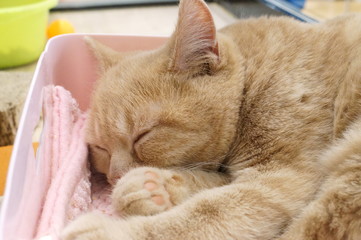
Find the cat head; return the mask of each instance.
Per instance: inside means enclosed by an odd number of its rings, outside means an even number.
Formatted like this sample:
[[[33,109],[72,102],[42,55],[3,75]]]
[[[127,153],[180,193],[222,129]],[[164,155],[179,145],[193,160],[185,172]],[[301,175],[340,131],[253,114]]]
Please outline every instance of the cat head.
[[[180,4],[178,22],[175,31],[164,46],[156,50],[127,53],[119,53],[91,39],[87,40],[99,62],[101,73],[94,92],[90,109],[86,139],[89,145],[92,163],[96,170],[107,175],[108,181],[113,183],[130,169],[138,166],[173,167],[194,167],[199,166],[216,170],[227,154],[235,137],[241,89],[242,61],[233,54],[234,46],[226,36],[216,36],[215,26],[209,9],[202,0],[183,0]]]

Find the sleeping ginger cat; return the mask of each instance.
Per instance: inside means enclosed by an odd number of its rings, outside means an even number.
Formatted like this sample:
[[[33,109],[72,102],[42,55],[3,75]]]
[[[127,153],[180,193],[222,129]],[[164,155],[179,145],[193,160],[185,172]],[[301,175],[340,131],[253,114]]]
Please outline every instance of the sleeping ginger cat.
[[[115,184],[112,197],[115,208],[129,217],[122,219],[112,218],[94,213],[86,214],[73,222],[62,232],[62,239],[90,240],[143,239],[187,240],[192,239],[269,239],[300,240],[323,239],[356,240],[361,238],[361,15],[344,16],[321,24],[306,24],[287,18],[266,18],[243,20],[216,32],[211,13],[202,0],[183,0],[180,5],[179,18],[174,34],[163,47],[152,51],[125,53],[118,53],[93,40],[87,39],[99,61],[102,73],[93,96],[87,135],[94,167],[107,176],[109,182]]]

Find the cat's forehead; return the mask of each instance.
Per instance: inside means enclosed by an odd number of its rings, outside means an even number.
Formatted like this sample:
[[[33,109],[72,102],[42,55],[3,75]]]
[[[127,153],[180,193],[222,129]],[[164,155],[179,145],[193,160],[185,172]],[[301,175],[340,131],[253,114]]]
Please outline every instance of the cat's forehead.
[[[164,61],[158,59],[157,54],[141,53],[135,53],[126,55],[107,71],[103,73],[100,77],[98,84],[100,88],[114,88],[117,92],[128,91],[131,87],[131,91],[142,90],[142,89],[151,87],[158,83],[155,80],[159,79],[162,74],[168,69]]]
[[[93,120],[94,128],[102,130],[98,131],[104,131],[104,128],[111,130],[117,129],[118,132],[127,132],[138,125],[143,125],[147,122],[152,121],[157,118],[164,108],[166,99],[161,99],[158,92],[153,94],[151,90],[142,89],[142,86],[138,85],[135,89],[131,89],[124,86],[120,88],[115,87],[102,90],[101,94],[96,94],[96,97],[91,108],[91,117]],[[122,92],[118,90],[122,88]]]
[[[126,52],[128,53],[123,54],[118,63],[118,68],[126,67],[127,72],[132,72],[133,70],[136,71],[140,73],[144,70],[149,69],[160,67],[164,65],[164,63],[168,61],[168,56],[165,55],[165,49],[161,48],[159,49],[144,51]]]

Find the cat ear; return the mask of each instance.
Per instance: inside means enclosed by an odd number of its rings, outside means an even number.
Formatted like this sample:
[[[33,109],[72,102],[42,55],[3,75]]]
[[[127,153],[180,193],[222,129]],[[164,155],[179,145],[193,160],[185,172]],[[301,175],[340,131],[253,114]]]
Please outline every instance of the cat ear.
[[[171,38],[171,46],[173,49],[173,53],[171,65],[171,69],[178,71],[189,70],[192,68],[197,68],[218,62],[219,58],[218,44],[216,38],[216,28],[211,13],[209,9],[203,0],[181,0],[179,8],[178,22],[176,28],[176,29]]]
[[[88,36],[84,37],[84,39],[87,44],[96,58],[100,67],[100,70],[103,72],[118,62],[119,60],[120,53],[106,46],[92,38]]]

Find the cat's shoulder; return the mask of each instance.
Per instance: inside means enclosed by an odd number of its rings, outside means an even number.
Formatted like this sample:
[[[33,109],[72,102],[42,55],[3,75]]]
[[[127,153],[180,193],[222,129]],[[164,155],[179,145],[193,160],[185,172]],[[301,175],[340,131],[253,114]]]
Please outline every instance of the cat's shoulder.
[[[260,17],[252,17],[244,19],[240,19],[229,25],[224,28],[225,29],[234,26],[238,27],[243,26],[257,27],[259,28],[264,27],[268,27],[274,25],[281,25],[298,24],[302,25],[305,24],[305,23],[288,16],[262,16]]]
[[[309,28],[309,24],[300,21],[290,17],[284,16],[279,16],[275,17],[269,16],[262,16],[262,17],[242,19],[235,22],[219,30],[219,32],[227,34],[233,34],[237,32],[241,32],[243,34],[250,34],[254,33],[257,34],[276,31],[288,32],[289,31],[306,28]]]

